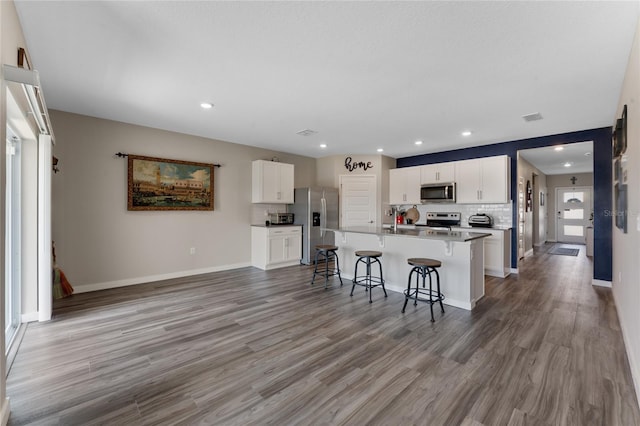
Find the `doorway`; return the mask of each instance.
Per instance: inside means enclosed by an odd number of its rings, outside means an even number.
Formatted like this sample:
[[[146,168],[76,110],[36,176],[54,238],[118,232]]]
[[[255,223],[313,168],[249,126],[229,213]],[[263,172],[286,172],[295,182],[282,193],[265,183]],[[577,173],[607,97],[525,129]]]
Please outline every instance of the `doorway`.
[[[556,232],[557,234],[556,241],[566,243],[586,244],[586,228],[591,224],[592,200],[592,187],[560,187],[556,189]]]
[[[6,181],[5,208],[5,318],[5,351],[9,351],[20,324],[21,264],[21,157],[21,141],[11,129],[7,126],[5,177]]]
[[[346,175],[339,176],[340,190],[340,227],[363,226],[377,226],[377,184],[375,175],[360,175],[356,176]]]

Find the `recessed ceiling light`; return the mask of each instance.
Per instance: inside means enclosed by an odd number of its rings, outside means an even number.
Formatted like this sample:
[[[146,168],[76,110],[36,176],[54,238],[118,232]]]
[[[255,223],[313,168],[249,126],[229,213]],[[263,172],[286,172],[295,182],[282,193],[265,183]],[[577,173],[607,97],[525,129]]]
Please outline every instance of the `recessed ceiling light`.
[[[564,162],[564,167],[571,167],[572,164],[570,162],[566,162],[565,164]]]
[[[560,151],[564,150],[564,147],[562,146],[557,146],[553,149],[556,151]]]
[[[418,140],[413,143],[416,145],[422,145],[423,143],[423,141],[419,140]]]
[[[471,131],[467,130],[465,131],[464,131],[460,134],[463,134],[461,135],[467,137],[471,135],[472,133]]]
[[[384,151],[383,148],[379,148],[378,147],[377,152],[383,152]]]
[[[212,103],[204,102],[199,105],[204,109],[210,109],[214,106],[213,105]]]
[[[323,148],[327,148],[327,145],[323,143],[324,144],[320,144],[320,148],[325,149]]]

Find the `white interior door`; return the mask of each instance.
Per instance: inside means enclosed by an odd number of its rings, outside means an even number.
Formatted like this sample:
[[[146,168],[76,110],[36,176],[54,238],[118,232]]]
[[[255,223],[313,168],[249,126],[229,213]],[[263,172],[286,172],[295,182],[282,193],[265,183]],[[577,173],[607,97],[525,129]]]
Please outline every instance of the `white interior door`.
[[[556,229],[558,242],[586,244],[586,227],[591,224],[590,220],[592,209],[592,187],[568,187],[566,188],[556,188],[556,195],[557,221]]]
[[[355,176],[347,175],[341,175],[340,180],[340,227],[363,226],[376,226],[377,222],[376,218],[377,190],[376,176],[372,175],[359,175]]]

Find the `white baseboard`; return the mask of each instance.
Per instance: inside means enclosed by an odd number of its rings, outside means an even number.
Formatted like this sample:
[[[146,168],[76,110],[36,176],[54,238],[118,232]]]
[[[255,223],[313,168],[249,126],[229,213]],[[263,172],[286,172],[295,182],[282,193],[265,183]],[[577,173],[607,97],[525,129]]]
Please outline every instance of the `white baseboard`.
[[[513,274],[518,274],[518,268],[510,268],[510,272]]]
[[[10,414],[10,405],[9,398],[5,398],[5,399],[2,404],[1,412],[0,417],[2,426],[6,426],[8,422]]]
[[[39,320],[38,311],[24,314],[21,315],[21,321],[22,323],[35,322]]]
[[[530,256],[532,256],[534,253],[533,248],[528,250],[527,250],[524,255],[525,257]]]
[[[612,282],[610,281],[600,280],[596,279],[592,279],[592,285],[602,287],[608,288],[612,288]]]
[[[242,263],[218,266],[193,270],[182,271],[171,273],[154,275],[107,282],[78,285],[74,287],[74,293],[82,293],[102,290],[127,286],[184,277],[208,273],[217,272],[241,268],[252,266],[249,261],[245,263]]]

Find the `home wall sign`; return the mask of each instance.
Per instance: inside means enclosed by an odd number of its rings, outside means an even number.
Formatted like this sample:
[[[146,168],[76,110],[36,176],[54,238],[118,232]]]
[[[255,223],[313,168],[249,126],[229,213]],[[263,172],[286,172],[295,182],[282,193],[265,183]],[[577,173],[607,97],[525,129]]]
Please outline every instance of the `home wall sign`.
[[[363,169],[361,170],[366,171],[369,169],[373,168],[373,164],[369,161],[367,162],[359,161],[361,162],[355,161],[354,162],[351,156],[345,158],[344,164],[346,169],[350,172],[356,171],[358,169]]]

